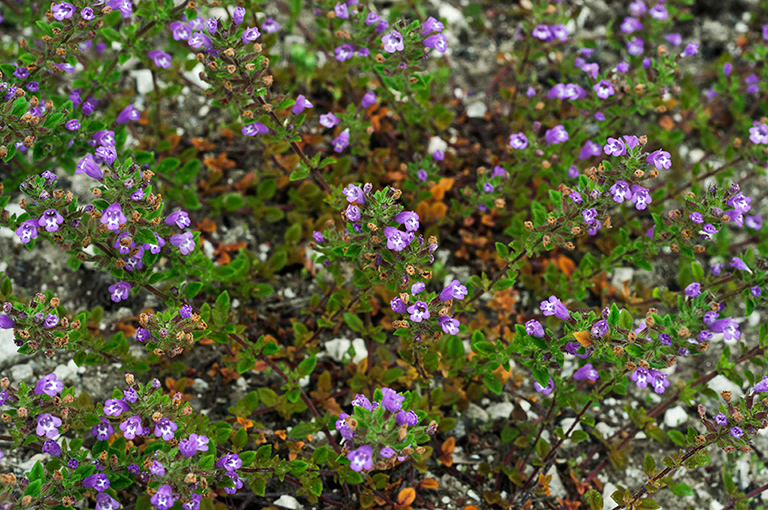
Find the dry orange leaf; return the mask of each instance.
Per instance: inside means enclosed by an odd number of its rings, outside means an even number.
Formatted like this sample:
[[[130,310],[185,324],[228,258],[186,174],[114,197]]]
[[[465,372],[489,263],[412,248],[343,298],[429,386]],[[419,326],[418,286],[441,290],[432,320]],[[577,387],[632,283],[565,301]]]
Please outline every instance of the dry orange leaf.
[[[191,141],[193,146],[199,151],[205,152],[214,149],[215,145],[204,138],[193,138]]]
[[[569,278],[576,269],[576,265],[571,259],[566,256],[561,254],[557,260],[557,265],[560,270]]]
[[[593,345],[590,332],[585,331],[577,331],[572,333],[573,335],[581,345],[587,348]]]
[[[279,431],[275,431],[275,435],[277,435],[281,440],[285,440],[287,436],[285,430],[277,430]]]
[[[397,501],[399,505],[406,506],[412,504],[415,500],[416,496],[416,492],[414,488],[408,487],[409,488],[402,489],[398,495]]]
[[[237,421],[243,428],[247,430],[249,428],[254,426],[253,422],[249,419],[237,416]]]
[[[425,478],[425,479],[421,481],[420,485],[422,488],[429,489],[435,489],[439,488],[439,483],[436,479],[430,478]]]
[[[215,222],[205,217],[200,223],[198,227],[199,231],[211,233],[216,231],[217,227]]]
[[[225,169],[233,167],[237,164],[233,161],[228,159],[226,153],[221,153],[215,158],[210,157],[203,160],[204,164],[212,170],[221,172]]]
[[[439,182],[434,186],[430,190],[433,199],[438,201],[443,199],[446,192],[451,189],[455,181],[453,178],[441,178]]]
[[[455,439],[454,437],[450,437],[444,441],[441,447],[441,450],[443,454],[452,454],[455,448]]]
[[[675,124],[674,121],[671,116],[667,115],[664,115],[659,118],[658,124],[659,122],[659,126],[668,131],[674,128]]]

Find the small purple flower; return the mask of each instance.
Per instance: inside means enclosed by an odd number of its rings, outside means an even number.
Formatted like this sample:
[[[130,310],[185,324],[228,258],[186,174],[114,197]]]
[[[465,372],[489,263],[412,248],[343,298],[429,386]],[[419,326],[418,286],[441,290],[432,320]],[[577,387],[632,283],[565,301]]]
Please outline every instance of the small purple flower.
[[[371,446],[364,445],[352,451],[347,454],[347,459],[350,460],[350,467],[353,471],[360,472],[373,469],[373,452]]]
[[[154,64],[159,67],[167,69],[171,67],[171,55],[163,51],[159,50],[148,51],[148,57],[153,60]]]
[[[686,287],[684,291],[686,295],[690,298],[695,298],[701,295],[700,283],[696,282],[690,284]]]
[[[764,392],[768,391],[768,376],[763,376],[763,379],[756,383],[751,390],[751,391],[756,392]]]
[[[264,124],[260,122],[253,122],[253,123],[245,125],[241,128],[241,133],[246,136],[254,136],[258,134],[265,134],[269,133],[269,128]]]
[[[731,63],[729,62],[727,62],[723,64],[723,72],[725,76],[730,76],[733,67]]]
[[[140,119],[140,113],[131,103],[119,113],[116,120],[117,124],[124,124],[130,121],[136,121]],[[85,112],[85,106],[84,108]]]
[[[466,296],[468,291],[466,286],[462,285],[458,279],[454,279],[446,286],[440,294],[439,299],[442,301],[448,301],[452,299],[456,299],[461,300]]]
[[[83,487],[93,489],[99,492],[102,492],[109,488],[110,482],[106,474],[104,473],[96,473],[85,478],[82,482]]]
[[[426,38],[423,42],[425,47],[434,49],[441,53],[445,53],[448,47],[446,37],[442,34],[436,34]]]
[[[709,311],[703,315],[702,320],[706,325],[710,326],[718,319],[719,315],[719,313],[714,311]]]
[[[548,300],[542,301],[540,304],[540,309],[544,316],[551,316],[553,315],[560,319],[565,320],[571,317],[565,305],[555,296],[550,296]]]
[[[624,142],[620,139],[609,137],[606,144],[603,149],[606,155],[611,155],[615,157],[622,156],[626,154],[627,150]]]
[[[227,453],[220,458],[216,463],[216,466],[230,472],[240,469],[242,465],[242,461],[236,453]]]
[[[415,322],[419,323],[426,319],[430,318],[431,315],[426,304],[422,301],[418,301],[406,309],[410,315],[410,319]]]
[[[63,382],[57,379],[56,374],[52,373],[40,379],[35,386],[34,391],[35,395],[41,395],[45,394],[52,397],[63,391]]]
[[[174,431],[178,428],[177,424],[168,418],[161,418],[156,424],[154,431],[154,435],[157,437],[162,437],[163,440],[168,441],[174,438]]]
[[[59,225],[64,222],[64,217],[55,209],[47,209],[43,214],[38,220],[38,224],[40,227],[44,227],[47,232],[55,232],[59,229]]]
[[[129,296],[129,291],[131,287],[130,283],[124,282],[118,282],[108,287],[108,291],[110,292],[112,301],[117,303],[124,300],[127,300]]]
[[[43,324],[44,327],[48,329],[55,327],[59,322],[59,319],[57,315],[53,314],[49,314],[46,318]]]
[[[627,50],[630,55],[636,56],[642,54],[644,51],[644,41],[640,38],[634,38],[627,42]]]
[[[213,44],[212,40],[207,35],[200,31],[193,33],[189,38],[187,42],[190,47],[196,49],[202,48],[207,49],[212,48]]]
[[[92,436],[96,437],[97,440],[102,441],[107,440],[110,435],[114,433],[114,430],[110,423],[104,418],[102,416],[100,423],[92,427],[91,432]]]
[[[545,132],[545,140],[549,145],[554,144],[558,144],[563,143],[569,139],[569,134],[562,125],[556,125],[554,128],[550,129]]]
[[[110,416],[117,417],[121,415],[124,411],[128,411],[130,407],[124,400],[120,399],[109,399],[105,401],[103,408],[104,415]]]
[[[169,510],[174,504],[176,500],[173,496],[171,487],[168,485],[162,485],[157,491],[150,499],[151,503],[159,510]]]
[[[648,11],[651,17],[658,20],[666,20],[669,16],[664,3],[658,3],[652,7]]]
[[[375,104],[376,104],[377,98],[373,91],[368,91],[363,97],[361,103],[362,108],[367,108]]]
[[[606,99],[616,93],[611,82],[607,80],[602,80],[594,85],[593,89],[595,90],[597,96],[602,99]]]
[[[235,25],[239,25],[243,22],[245,17],[246,11],[244,7],[238,7],[234,9],[233,16],[233,21]],[[272,18],[267,18],[270,19]]]
[[[699,47],[698,43],[691,42],[686,45],[685,50],[681,53],[682,57],[690,57],[695,55],[698,53]]]
[[[390,447],[383,447],[379,452],[379,454],[383,457],[388,459],[396,455],[396,451]]]
[[[80,129],[81,125],[80,121],[77,119],[71,119],[65,123],[65,128],[70,131],[76,131]]]
[[[361,211],[357,205],[350,204],[347,208],[345,213],[348,220],[354,222],[359,221],[361,217]]]
[[[187,255],[192,252],[195,248],[195,243],[193,235],[191,232],[185,232],[185,233],[174,235],[170,237],[170,241],[173,246],[178,246],[182,255]]]
[[[374,12],[370,11],[367,15],[365,20],[365,24],[368,26],[372,26],[378,24],[380,20],[380,16]]]
[[[309,108],[313,108],[313,104],[308,100],[306,98],[303,94],[299,94],[297,98],[295,103],[292,108],[292,113],[295,115],[299,115],[304,109]]]
[[[728,421],[726,416],[721,412],[719,412],[714,418],[716,424],[721,425],[727,425]]]
[[[619,180],[610,187],[609,191],[612,196],[613,201],[617,203],[621,203],[626,200],[630,200],[632,194],[629,185],[624,180]]]
[[[396,413],[401,410],[402,404],[405,399],[404,396],[385,386],[382,390],[383,398],[382,396],[381,404],[388,412],[392,413]]]
[[[218,21],[214,18],[210,18],[205,21],[205,27],[209,34],[214,35],[215,35],[218,27]]]
[[[127,219],[123,212],[119,203],[113,203],[103,211],[100,221],[102,224],[106,225],[109,230],[113,231],[119,229],[120,225],[126,223]]]
[[[320,116],[320,120],[319,121],[321,125],[327,128],[332,128],[339,124],[340,120],[334,114],[329,112],[329,113]]]
[[[658,150],[651,153],[647,155],[647,161],[651,164],[658,170],[667,169],[671,168],[672,161],[670,153],[662,150]]]
[[[151,466],[150,464],[149,470],[153,476],[161,477],[164,476],[165,472],[166,472],[165,468],[162,464],[155,460],[153,460]]]
[[[421,180],[422,182],[426,182],[428,178],[428,173],[423,169],[419,169],[417,173],[417,178]]]
[[[701,213],[697,212],[692,212],[689,216],[690,220],[697,224],[703,223],[703,217]]]
[[[337,3],[334,7],[334,12],[337,17],[341,19],[349,19],[349,12],[348,7],[346,3]]]
[[[192,33],[192,32],[188,25],[182,22],[177,21],[171,23],[170,27],[172,31],[172,35],[173,39],[177,41],[181,40],[186,41],[188,40]]]
[[[404,225],[407,231],[417,231],[419,227],[419,217],[417,213],[412,211],[403,211],[393,217],[393,220],[399,223]]]
[[[762,292],[761,287],[757,286],[754,286],[750,288],[750,292],[752,295],[753,296],[757,298],[760,297]]]
[[[334,49],[335,57],[337,61],[342,62],[351,58],[354,56],[354,52],[355,50],[353,46],[349,44],[343,44]]]
[[[280,27],[279,23],[271,17],[266,17],[261,26],[261,28],[267,33],[274,33],[278,31]]]
[[[414,411],[410,411],[406,412],[402,410],[399,410],[396,416],[396,421],[397,425],[403,425],[414,426],[418,425],[419,421],[418,417]]]
[[[50,439],[54,439],[60,435],[58,427],[62,425],[62,419],[47,413],[38,415],[36,433],[39,436],[44,436]]]
[[[438,324],[442,329],[444,333],[451,335],[455,335],[459,333],[459,326],[460,324],[458,320],[452,317],[448,316],[443,316],[438,318]]]
[[[361,187],[357,185],[349,184],[342,192],[346,199],[349,203],[356,203],[362,206],[366,204],[365,193]]]
[[[732,427],[729,432],[731,436],[737,439],[741,438],[744,434],[743,430],[739,427]]]
[[[19,236],[21,243],[25,244],[29,242],[33,239],[37,237],[37,229],[39,225],[39,221],[35,219],[31,219],[24,222],[16,229],[15,233]]]
[[[538,24],[532,31],[532,36],[543,41],[548,41],[552,38],[552,34],[550,30],[549,26],[542,24]]]
[[[761,230],[762,226],[762,217],[759,215],[748,215],[744,217],[744,225],[749,228],[755,230]]]
[[[434,17],[430,16],[424,23],[421,30],[420,35],[426,35],[432,32],[442,32],[444,26],[441,22],[437,21]]]
[[[355,407],[361,407],[369,411],[373,411],[374,407],[371,403],[368,398],[361,394],[357,394],[351,403]]]
[[[261,35],[257,27],[253,27],[246,29],[242,35],[242,40],[244,44],[248,44],[250,42],[254,41]]]
[[[406,313],[406,307],[404,303],[400,297],[398,296],[397,296],[390,301],[390,305],[392,310],[398,313]]]
[[[550,27],[549,28],[553,40],[558,40],[562,42],[567,41],[569,33],[563,24],[557,24]]]
[[[545,336],[545,332],[543,327],[540,322],[534,319],[530,319],[532,320],[527,321],[525,325],[525,329],[527,333],[532,336],[540,338]]]
[[[60,21],[71,18],[76,11],[75,6],[67,2],[60,2],[62,3],[52,5],[52,9],[53,15],[56,20]]]
[[[404,41],[401,33],[395,30],[391,30],[390,32],[383,36],[381,40],[384,45],[383,47],[386,52],[390,53],[394,53],[398,51],[403,51],[404,47]]]
[[[591,330],[591,336],[594,338],[602,338],[608,333],[609,329],[609,323],[605,320],[600,320],[594,324]]]
[[[349,129],[347,128],[338,135],[332,142],[333,148],[336,153],[341,153],[346,149],[349,144]]]
[[[95,510],[116,510],[120,507],[120,503],[115,499],[108,494],[104,492],[99,492],[95,497],[96,502],[95,506]]]
[[[643,210],[647,208],[647,204],[651,203],[652,201],[650,194],[647,189],[641,186],[637,185],[632,185],[631,189],[632,193],[631,201],[635,204],[635,208],[638,210]]]
[[[55,457],[59,457],[61,454],[61,447],[57,442],[52,440],[48,440],[43,444],[42,451],[43,453],[47,453]]]
[[[183,319],[186,319],[191,317],[193,311],[191,306],[189,304],[185,304],[180,308],[179,313],[179,317]]]
[[[183,211],[177,211],[168,215],[164,221],[165,225],[173,225],[175,224],[178,228],[182,229],[191,225],[191,222],[187,212]]]
[[[548,383],[546,387],[541,386],[538,381],[534,381],[534,388],[537,392],[541,393],[546,396],[551,394],[554,389],[555,384],[552,378],[549,378]]]
[[[325,239],[322,233],[318,231],[313,231],[313,238],[317,243],[321,243],[325,241]]]
[[[590,140],[588,140],[580,151],[579,158],[581,160],[587,159],[594,156],[601,156],[602,152],[600,145]]]
[[[520,133],[510,135],[509,140],[509,145],[514,149],[525,149],[528,145],[528,140],[523,132],[518,132]]]
[[[733,267],[738,270],[752,272],[746,264],[741,258],[737,257],[733,257],[731,262],[729,263],[729,267]]]
[[[710,330],[716,333],[723,333],[724,337],[724,341],[728,344],[735,344],[740,337],[741,333],[738,328],[740,325],[731,318],[726,318],[724,319],[719,319],[710,324]]]
[[[579,381],[586,379],[592,382],[594,382],[600,377],[597,371],[590,362],[576,371],[573,375],[574,380]]]
[[[719,276],[721,272],[723,267],[723,263],[716,263],[711,265],[711,274],[714,276]]]
[[[424,282],[415,282],[411,287],[411,295],[415,295],[425,290],[426,286]]]
[[[341,412],[339,418],[335,423],[336,428],[344,439],[352,439],[354,436],[354,432],[349,425],[345,419],[351,415]]]
[[[620,30],[624,33],[628,34],[632,33],[636,31],[642,30],[643,26],[641,22],[637,18],[631,17],[625,17],[623,21],[620,26]]]
[[[398,252],[404,250],[411,242],[414,238],[414,234],[410,232],[404,232],[392,227],[384,227],[384,234],[387,241],[387,248]]]

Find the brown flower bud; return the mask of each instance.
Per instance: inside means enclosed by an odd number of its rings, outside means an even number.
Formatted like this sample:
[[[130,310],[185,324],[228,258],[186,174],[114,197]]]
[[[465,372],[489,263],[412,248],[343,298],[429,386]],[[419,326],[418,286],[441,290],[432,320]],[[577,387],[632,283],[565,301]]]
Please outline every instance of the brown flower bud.
[[[727,403],[731,402],[732,394],[730,391],[725,390],[721,392],[720,395],[724,400]]]
[[[156,412],[152,414],[152,420],[156,423],[160,421],[163,417],[162,413],[158,412]]]
[[[637,366],[635,363],[628,361],[625,363],[625,367],[629,370],[632,371],[636,370]]]
[[[646,370],[650,369],[650,367],[646,360],[641,359],[637,361],[638,366],[639,366]]]
[[[613,352],[615,356],[622,356],[624,353],[624,348],[621,346],[618,345],[613,347]]]
[[[530,221],[526,221],[524,222],[524,226],[528,231],[533,230],[534,227],[532,222]]]
[[[25,407],[19,407],[17,411],[18,416],[22,418],[26,418],[28,414],[28,409]]]

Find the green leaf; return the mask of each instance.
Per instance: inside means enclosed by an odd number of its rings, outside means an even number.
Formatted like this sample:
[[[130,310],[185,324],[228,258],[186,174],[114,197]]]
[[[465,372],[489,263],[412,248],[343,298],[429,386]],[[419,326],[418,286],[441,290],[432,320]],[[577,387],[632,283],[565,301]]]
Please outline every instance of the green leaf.
[[[37,461],[32,468],[28,474],[29,481],[42,480],[45,478],[45,471],[40,461]]]
[[[222,203],[225,209],[229,211],[235,211],[243,208],[247,205],[245,200],[240,193],[228,193],[222,196]]]
[[[389,385],[393,383],[403,376],[405,372],[401,369],[396,367],[387,370],[381,377],[381,383]]]
[[[184,294],[186,298],[192,299],[202,290],[203,286],[203,282],[189,282],[184,289]]]
[[[31,482],[27,487],[24,492],[24,496],[30,496],[34,498],[40,495],[43,479],[38,479]]]
[[[587,494],[587,499],[589,506],[590,510],[603,510],[604,504],[603,498],[601,494],[596,490],[592,489]]]
[[[670,491],[677,496],[682,497],[692,496],[693,492],[692,488],[688,485],[684,483],[676,483],[669,486]]]
[[[247,444],[248,440],[248,436],[247,432],[245,428],[240,428],[234,435],[232,439],[232,443],[235,448],[239,450],[243,448]]]
[[[670,439],[677,445],[682,447],[686,447],[686,443],[685,436],[679,431],[675,430],[671,430],[667,432]]]
[[[643,468],[645,473],[650,477],[656,476],[656,464],[653,456],[646,452],[644,459]]]
[[[622,309],[620,313],[619,323],[619,327],[626,329],[632,329],[633,322],[632,315],[626,309]]]
[[[354,331],[361,333],[364,332],[365,328],[363,321],[356,314],[345,312],[343,315],[345,323]]]
[[[156,173],[162,174],[166,174],[171,172],[178,168],[181,163],[179,159],[175,158],[166,158],[161,161],[155,166]]]
[[[634,502],[636,508],[646,510],[653,510],[657,509],[661,506],[653,500],[649,498],[644,498]]]
[[[507,246],[502,243],[498,242],[496,242],[496,250],[499,256],[505,259],[508,257],[509,253]]]
[[[239,374],[243,374],[253,369],[255,362],[252,358],[248,356],[249,357],[244,357],[239,360],[237,364],[237,371]]]
[[[533,367],[533,374],[535,379],[541,386],[546,388],[548,386],[550,377],[548,371],[544,368]]]
[[[178,184],[190,184],[196,179],[200,171],[200,161],[196,159],[193,159],[184,164],[181,169],[176,172],[174,176],[174,181]]]
[[[303,179],[307,177],[309,173],[309,168],[301,161],[298,166],[290,175],[289,180],[294,181]]]
[[[117,41],[121,41],[122,37],[119,32],[114,29],[110,27],[104,27],[100,29],[101,35],[106,39],[111,42]]]
[[[12,117],[19,117],[25,113],[28,109],[29,104],[25,97],[19,97],[15,99],[11,113]]]
[[[570,438],[573,443],[579,443],[585,441],[589,437],[587,433],[581,430],[575,430],[572,434]]]
[[[314,369],[316,365],[317,361],[316,356],[311,356],[301,361],[298,366],[297,370],[300,376],[303,377],[310,374]]]
[[[315,431],[317,429],[313,423],[301,422],[292,428],[288,434],[289,437],[296,439],[304,439],[308,435]]]
[[[503,385],[501,381],[494,375],[487,372],[484,376],[483,381],[484,385],[492,392],[497,395],[501,395],[503,389]]]

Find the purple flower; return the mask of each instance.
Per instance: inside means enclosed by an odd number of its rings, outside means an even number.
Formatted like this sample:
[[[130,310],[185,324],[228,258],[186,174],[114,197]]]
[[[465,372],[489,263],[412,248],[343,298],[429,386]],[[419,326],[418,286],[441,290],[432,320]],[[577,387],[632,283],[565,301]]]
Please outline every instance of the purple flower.
[[[625,155],[627,151],[626,147],[624,142],[620,139],[609,137],[606,144],[603,149],[606,155],[611,155],[616,157]]]
[[[540,302],[540,309],[544,316],[551,316],[553,315],[560,319],[565,320],[570,317],[569,313],[566,307],[558,298],[553,295],[548,298],[550,299]]]
[[[415,295],[423,291],[424,291],[426,286],[424,282],[415,282],[411,287],[411,295]]]
[[[105,492],[99,492],[95,497],[96,502],[95,506],[95,510],[114,510],[118,509],[120,505],[118,501]]]
[[[750,135],[749,138],[753,143],[758,144],[768,144],[768,124],[760,123],[759,124],[756,120],[753,125],[749,130]]]
[[[246,11],[244,7],[238,7],[234,9],[233,16],[233,21],[235,25],[239,25],[240,24],[244,21],[244,16],[245,18]],[[272,18],[267,18],[270,19]]]
[[[53,13],[54,18],[59,21],[71,18],[76,11],[75,6],[67,2],[62,2],[58,4],[53,4],[51,9]]]
[[[388,412],[393,413],[397,413],[401,409],[403,401],[406,400],[404,396],[399,394],[393,390],[385,386],[382,390],[383,398],[382,396],[381,404]]]
[[[173,39],[177,41],[182,40],[187,41],[189,38],[192,32],[188,25],[182,22],[177,21],[171,23],[170,27],[172,31],[172,35]]]
[[[359,207],[355,205],[351,204],[347,208],[345,213],[348,220],[354,222],[360,220],[361,214]]]
[[[611,82],[607,80],[602,80],[593,86],[597,96],[602,99],[606,99],[616,93]]]
[[[546,396],[551,394],[554,389],[555,384],[552,378],[549,378],[548,383],[546,387],[541,386],[538,381],[534,381],[534,389],[539,392]]]
[[[609,189],[610,194],[612,195],[612,199],[617,203],[621,203],[626,200],[630,200],[632,194],[629,186],[624,180],[620,180],[615,183]]]
[[[45,394],[52,397],[63,391],[63,382],[57,379],[56,374],[52,373],[40,379],[35,386],[34,391],[35,395],[40,395]]]
[[[721,412],[719,412],[714,418],[716,424],[721,425],[727,425],[728,421],[726,416]]]
[[[322,233],[318,231],[313,231],[313,238],[317,243],[321,243],[325,241],[325,239]]]
[[[651,196],[647,189],[641,186],[637,185],[632,185],[631,189],[632,193],[631,201],[635,204],[635,208],[638,210],[642,210],[646,209],[647,205],[652,202]]]
[[[518,132],[520,133],[510,135],[509,140],[509,145],[514,149],[525,149],[528,145],[528,140],[523,132]]]
[[[117,124],[124,124],[130,121],[136,121],[140,119],[140,113],[131,103],[119,113],[116,120]],[[85,112],[85,106],[84,108]]]
[[[349,129],[347,128],[338,135],[332,142],[333,148],[336,153],[341,153],[346,149],[349,144]]]
[[[58,427],[62,425],[62,419],[47,413],[38,415],[36,433],[39,436],[44,436],[50,439],[54,439],[60,435]]]
[[[459,326],[460,324],[458,320],[452,317],[448,316],[443,316],[438,318],[438,324],[446,334],[455,335],[459,333]]]
[[[406,412],[402,410],[399,410],[396,416],[396,421],[397,425],[403,425],[414,426],[418,425],[419,421],[418,417],[414,411],[410,411]]]
[[[154,232],[156,239],[156,243],[144,243],[141,247],[145,250],[149,250],[152,254],[156,254],[160,253],[162,247],[166,244],[164,239]]]
[[[406,313],[406,307],[404,303],[400,297],[398,296],[397,296],[390,301],[390,305],[392,310],[398,313]]]
[[[532,35],[536,38],[544,41],[548,41],[552,38],[552,34],[549,27],[543,24],[538,24],[532,31]]]
[[[549,29],[552,35],[553,40],[555,39],[563,42],[567,41],[569,33],[563,24],[557,24],[549,27]]]
[[[755,385],[751,390],[751,391],[756,392],[763,392],[768,391],[768,376],[763,376],[763,379],[756,384]]]
[[[214,18],[210,18],[205,21],[205,27],[209,34],[213,35],[215,34],[217,30],[218,24],[217,20]]]
[[[65,128],[70,131],[76,131],[80,129],[81,125],[80,121],[77,119],[71,119],[65,123]]]
[[[723,333],[725,342],[728,344],[735,344],[738,339],[740,338],[741,334],[738,328],[739,325],[731,318],[715,320],[710,326],[710,330],[716,333]]]
[[[648,154],[647,159],[648,163],[652,164],[657,170],[668,169],[671,167],[671,156],[668,152],[661,150],[657,150],[652,153]]]
[[[630,13],[634,16],[641,17],[648,10],[643,0],[636,0],[631,2],[629,6]]]
[[[43,214],[38,220],[38,224],[40,227],[44,227],[47,232],[54,232],[58,230],[59,226],[64,220],[63,216],[55,209],[47,209]]]
[[[741,438],[744,434],[743,430],[739,427],[732,427],[729,432],[731,436],[737,439]]]
[[[360,472],[364,470],[369,470],[373,469],[373,452],[371,446],[364,445],[348,453],[347,458],[350,462],[350,467],[353,471]]]
[[[159,510],[167,510],[171,508],[174,504],[176,500],[173,496],[171,487],[168,485],[162,485],[157,491],[150,499],[151,503]]]
[[[371,403],[368,398],[361,394],[357,394],[351,403],[355,407],[361,407],[369,411],[373,411],[374,407]]]
[[[527,334],[540,338],[545,336],[545,332],[542,326],[539,321],[533,319],[526,322],[525,327]]]
[[[404,41],[401,33],[395,30],[392,30],[383,36],[381,40],[384,45],[383,47],[386,52],[390,53],[394,53],[397,51],[403,51],[404,47]]]
[[[417,178],[424,182],[426,182],[428,178],[428,173],[423,169],[419,169],[417,173]]]
[[[365,194],[361,187],[357,185],[350,184],[341,192],[346,198],[349,203],[356,203],[362,206],[366,204]]]
[[[658,3],[652,7],[649,11],[650,16],[658,20],[665,20],[669,16],[664,3]]]
[[[377,98],[373,91],[368,91],[363,97],[361,103],[362,108],[367,108],[375,104],[376,104]]]
[[[380,16],[374,12],[370,11],[367,15],[365,20],[365,24],[368,26],[372,26],[377,24],[380,20]]]
[[[762,226],[762,219],[760,215],[748,215],[744,217],[744,225],[749,228],[755,230],[761,230]]]
[[[177,424],[168,418],[161,418],[156,424],[154,431],[154,435],[157,437],[162,437],[163,440],[168,441],[174,438],[174,431],[178,428]]]
[[[211,39],[207,35],[200,31],[192,33],[188,40],[188,45],[192,48],[196,49],[203,48],[208,49],[212,47],[213,43]]]
[[[170,241],[173,246],[178,246],[182,255],[187,255],[193,251],[195,247],[195,243],[193,235],[191,232],[185,232],[185,233],[174,235],[170,237]]]
[[[643,27],[641,22],[637,18],[631,17],[625,17],[623,21],[620,26],[620,30],[624,33],[630,34],[636,31],[642,30]]]
[[[447,49],[447,42],[446,37],[442,34],[436,34],[426,38],[423,42],[424,46],[428,48],[432,48],[437,50],[439,52],[444,54]]]
[[[383,457],[388,459],[396,455],[396,451],[390,447],[383,447],[379,452],[379,454]]]
[[[600,156],[602,153],[601,147],[596,143],[590,140],[588,140],[580,152],[579,159],[583,160],[595,156]]]
[[[467,295],[467,287],[461,284],[461,283],[458,279],[454,279],[446,286],[440,294],[439,299],[442,301],[448,301],[452,299],[456,299],[461,300]]]
[[[261,122],[253,122],[253,123],[245,125],[241,128],[241,133],[246,136],[254,136],[258,134],[265,134],[269,133],[269,128]]]
[[[110,7],[114,10],[119,10],[123,18],[127,18],[131,16],[133,7],[131,0],[108,0],[106,5]]]
[[[93,489],[99,492],[102,492],[109,488],[110,482],[106,474],[104,473],[96,473],[85,478],[82,482],[83,487]]]
[[[651,382],[655,393],[660,394],[664,393],[665,389],[670,385],[670,383],[665,374],[657,370],[650,370],[650,373],[653,378]]]
[[[699,47],[698,43],[691,42],[686,45],[685,50],[681,53],[682,57],[688,57],[696,55],[698,53]]]
[[[729,263],[729,267],[733,267],[738,270],[752,272],[746,264],[741,258],[737,257],[733,257],[731,262]]]
[[[737,212],[741,213],[745,213],[750,211],[751,207],[750,203],[752,198],[747,196],[740,192],[728,199],[728,205],[734,208]]]
[[[191,306],[188,304],[184,304],[179,310],[179,317],[183,319],[186,319],[191,317],[193,311]]]
[[[354,432],[349,425],[345,419],[351,415],[341,412],[339,418],[335,423],[336,428],[345,439],[352,439],[354,436]]]
[[[39,221],[35,219],[31,219],[25,221],[17,228],[15,232],[19,237],[21,242],[25,244],[29,242],[33,239],[37,237],[37,229],[39,225]]]
[[[46,318],[43,325],[44,327],[49,329],[54,327],[59,323],[59,319],[57,315],[53,314],[49,314]]]
[[[48,440],[43,444],[42,451],[43,453],[47,453],[55,457],[59,457],[61,454],[61,447],[57,442],[52,440]]]
[[[119,229],[120,225],[126,223],[127,219],[123,212],[119,203],[113,203],[103,211],[100,221],[102,224],[106,225],[109,230],[113,231]]]
[[[627,42],[627,50],[630,55],[636,56],[642,54],[644,51],[644,41],[640,38],[634,38]]]
[[[292,113],[295,115],[299,115],[304,109],[309,108],[313,108],[313,104],[308,100],[306,98],[302,93],[297,98],[295,103],[292,108]]]
[[[171,55],[163,51],[159,50],[148,51],[148,57],[152,59],[155,65],[161,68],[170,68],[171,64]]]
[[[762,292],[761,288],[758,286],[754,286],[750,288],[750,292],[755,298],[760,297]]]
[[[406,309],[410,316],[411,320],[418,323],[422,322],[422,320],[430,318],[431,315],[426,304],[422,301],[418,301]]]
[[[687,286],[684,291],[686,295],[690,298],[695,298],[701,295],[700,283],[694,282]]]
[[[332,113],[328,113],[320,116],[320,121],[319,121],[321,125],[327,128],[332,128],[340,123],[339,119]]]
[[[335,57],[337,61],[342,62],[353,57],[355,49],[352,45],[348,44],[343,44],[334,49]]]
[[[150,464],[149,471],[155,476],[160,477],[164,476],[165,472],[166,472],[165,468],[162,464],[155,460],[153,460],[151,466]]]
[[[129,296],[129,291],[131,287],[130,283],[124,282],[119,282],[108,287],[108,289],[111,294],[111,298],[113,302],[119,302],[123,300],[127,300]]]
[[[420,35],[426,35],[432,32],[440,32],[444,29],[444,25],[440,22],[435,19],[434,17],[430,16],[424,23],[421,30]]]
[[[591,336],[594,338],[602,338],[608,333],[609,329],[609,323],[605,320],[600,320],[594,324],[591,330]]]
[[[260,35],[260,33],[257,27],[252,27],[247,29],[246,29],[242,35],[242,40],[244,44],[248,44],[248,43],[256,40]]]
[[[592,382],[594,382],[600,377],[597,371],[590,362],[576,371],[573,375],[574,380],[579,381],[586,379]]]
[[[549,145],[554,144],[559,144],[564,142],[569,139],[569,134],[562,125],[556,125],[554,128],[550,129],[545,132],[545,140]]]
[[[404,232],[392,227],[384,227],[384,234],[387,241],[387,248],[399,252],[406,248],[414,238],[414,234],[409,232]]]
[[[97,440],[102,441],[107,440],[110,435],[114,433],[114,430],[110,423],[104,418],[102,416],[100,423],[92,427],[91,433]]]
[[[278,31],[281,25],[271,17],[266,17],[261,26],[261,28],[267,33],[274,33]]]
[[[393,220],[399,223],[404,225],[407,231],[417,231],[419,227],[419,217],[417,213],[412,211],[403,211],[393,217]]]
[[[131,408],[124,400],[120,399],[109,399],[105,401],[103,408],[104,415],[117,417],[121,415],[123,411],[127,411]]]
[[[168,217],[163,221],[167,225],[175,225],[181,229],[190,226],[191,222],[187,212],[183,211],[177,211],[168,215]]]
[[[242,466],[242,461],[236,453],[227,453],[220,458],[216,463],[216,466],[230,472],[234,471],[238,469]]]
[[[703,223],[703,217],[701,213],[697,212],[692,212],[689,216],[690,220],[694,222],[695,223]]]
[[[637,367],[635,371],[634,370],[630,376],[630,379],[635,382],[637,387],[641,388],[645,388],[649,383],[653,384],[654,378],[651,374],[647,369],[641,367]]]
[[[334,12],[337,17],[343,19],[349,19],[349,14],[348,7],[346,3],[337,3],[334,7]]]

